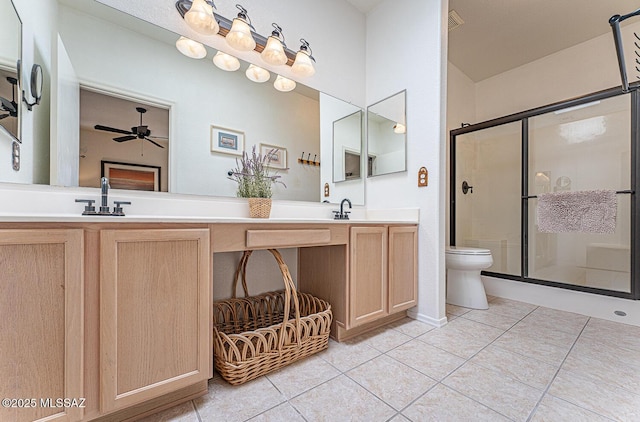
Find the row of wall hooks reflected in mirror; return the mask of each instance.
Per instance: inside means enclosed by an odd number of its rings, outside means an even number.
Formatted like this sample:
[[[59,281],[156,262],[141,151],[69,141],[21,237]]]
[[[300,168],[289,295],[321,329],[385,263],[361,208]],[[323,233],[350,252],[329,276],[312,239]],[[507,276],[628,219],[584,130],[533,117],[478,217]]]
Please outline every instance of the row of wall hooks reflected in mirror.
[[[272,23],[273,30],[270,36],[266,37],[256,33],[247,11],[243,6],[236,4],[239,13],[232,21],[214,12],[215,4],[209,0],[177,0],[176,8],[188,26],[199,34],[207,36],[219,35],[225,37],[226,44],[235,50],[244,52],[253,50],[259,53],[263,61],[274,66],[291,65],[291,73],[301,77],[309,77],[315,74],[314,59],[310,45],[305,39],[301,38],[299,51],[295,52],[287,48],[283,29],[276,23]],[[206,57],[207,53],[206,47],[200,42],[181,36],[176,43],[176,47],[181,53],[190,58],[199,59]],[[238,58],[218,50],[213,59],[213,63],[219,68],[226,71],[236,71],[241,67]],[[251,64],[245,73],[248,79],[254,82],[261,83],[268,81],[271,77],[270,72],[264,68]],[[293,90],[297,84],[293,81],[278,74],[273,85],[278,90],[284,92]]]
[[[311,160],[311,153],[307,153],[307,157],[305,160],[305,152],[302,152],[301,157],[297,159],[298,163],[300,163],[305,165],[320,166],[320,161],[316,161],[317,155],[318,154],[314,154],[313,160]]]

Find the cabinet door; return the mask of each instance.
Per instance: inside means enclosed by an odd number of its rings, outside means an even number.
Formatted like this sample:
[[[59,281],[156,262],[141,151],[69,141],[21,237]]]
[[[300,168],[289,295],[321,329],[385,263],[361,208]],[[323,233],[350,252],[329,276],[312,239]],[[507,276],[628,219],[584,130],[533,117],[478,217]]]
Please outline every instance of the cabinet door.
[[[83,413],[80,400],[84,396],[82,387],[83,337],[83,291],[82,286],[83,230],[0,230],[0,266],[2,273],[0,280],[0,367],[0,398],[22,400],[0,408],[0,421],[79,421]],[[57,407],[59,399],[78,399],[74,407]]]
[[[395,226],[389,227],[389,312],[393,313],[411,308],[417,304],[417,226]]]
[[[209,361],[212,354],[210,336],[212,293],[209,270],[209,232],[205,229],[142,229],[138,230],[101,230],[101,275],[100,306],[101,406],[104,413],[148,400],[207,379],[209,372]]]
[[[387,227],[352,227],[350,234],[350,265],[349,302],[349,323],[347,329],[379,318],[388,314],[387,305],[388,301],[387,280]]]

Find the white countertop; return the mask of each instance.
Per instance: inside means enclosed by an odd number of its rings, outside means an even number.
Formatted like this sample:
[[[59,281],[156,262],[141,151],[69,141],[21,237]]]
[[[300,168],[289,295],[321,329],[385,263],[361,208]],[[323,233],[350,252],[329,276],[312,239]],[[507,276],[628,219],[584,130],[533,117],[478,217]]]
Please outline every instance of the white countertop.
[[[129,223],[158,222],[193,223],[316,224],[352,224],[356,223],[381,224],[418,224],[419,208],[385,209],[370,210],[363,206],[352,207],[349,220],[334,220],[332,211],[340,208],[336,204],[273,200],[271,218],[249,218],[247,201],[243,198],[225,198],[150,192],[142,192],[113,189],[109,191],[109,206],[113,208],[113,201],[130,201],[132,205],[123,205],[125,216],[82,216],[85,203],[76,203],[74,199],[94,199],[96,208],[100,207],[100,190],[96,188],[68,188],[40,185],[0,184],[0,222],[96,222],[111,223],[116,222]]]

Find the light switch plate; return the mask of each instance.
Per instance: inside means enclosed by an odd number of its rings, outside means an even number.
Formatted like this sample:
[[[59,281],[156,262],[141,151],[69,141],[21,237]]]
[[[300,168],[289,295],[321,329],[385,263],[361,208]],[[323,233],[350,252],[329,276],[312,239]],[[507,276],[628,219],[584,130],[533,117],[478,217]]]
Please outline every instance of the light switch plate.
[[[12,166],[14,171],[19,171],[20,169],[20,145],[17,141],[13,141],[12,146]]]
[[[418,187],[424,187],[428,186],[428,172],[426,168],[427,167],[421,167],[418,172]]]

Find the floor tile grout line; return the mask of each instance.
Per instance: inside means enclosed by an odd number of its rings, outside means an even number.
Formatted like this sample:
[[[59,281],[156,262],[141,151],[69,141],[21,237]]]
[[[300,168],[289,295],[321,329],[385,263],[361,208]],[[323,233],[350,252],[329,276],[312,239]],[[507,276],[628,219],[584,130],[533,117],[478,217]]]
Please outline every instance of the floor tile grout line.
[[[553,383],[554,382],[571,352],[574,348],[579,339],[591,318],[589,317],[586,321],[580,332],[576,338],[571,346],[549,382],[534,407],[531,411],[526,421],[529,422],[537,410],[544,397],[546,397]],[[585,410],[589,410],[581,406],[577,406]],[[597,412],[592,412],[595,413],[599,415]],[[575,403],[571,403],[575,405]]]
[[[510,420],[514,420],[512,418],[508,417],[502,413],[485,404],[480,402],[473,398],[455,389],[444,384],[443,381],[456,371],[466,364],[471,361],[471,359],[496,341],[509,330],[504,330],[504,332],[497,337],[491,342],[472,355],[471,357],[465,358],[459,356],[446,350],[440,348],[434,345],[430,344],[425,341],[420,340],[416,337],[415,339],[421,341],[430,346],[435,347],[447,353],[451,354],[465,360],[464,362],[451,371],[444,377],[440,380],[436,380],[436,384],[424,393],[402,409],[400,412],[401,413],[422,397],[426,395],[438,385],[441,385],[452,390],[473,401],[501,415]],[[514,326],[525,318],[530,314],[535,311],[538,307],[537,306],[529,312],[514,324]],[[430,378],[434,379],[426,374],[418,370],[418,372],[422,373]]]
[[[196,417],[198,421],[199,422],[203,422],[201,417],[199,413],[196,405],[194,400],[192,399],[190,402],[195,413]]]

